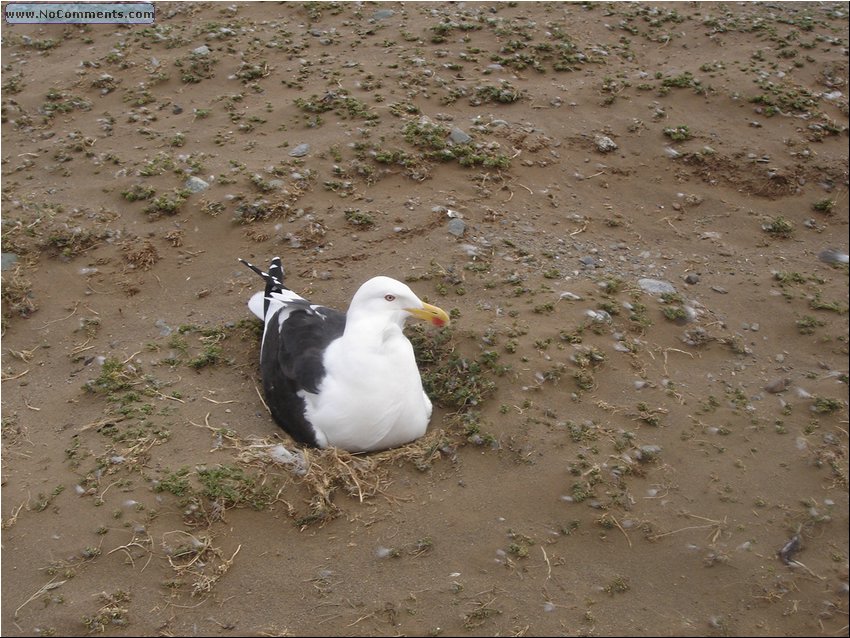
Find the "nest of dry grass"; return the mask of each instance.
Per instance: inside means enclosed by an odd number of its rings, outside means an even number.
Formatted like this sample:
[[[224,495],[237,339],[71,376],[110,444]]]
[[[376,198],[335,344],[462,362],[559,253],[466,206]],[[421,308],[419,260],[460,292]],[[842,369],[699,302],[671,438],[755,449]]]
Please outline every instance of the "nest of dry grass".
[[[368,454],[355,454],[335,448],[323,449],[287,447],[274,437],[242,439],[230,431],[226,437],[228,445],[235,451],[237,460],[258,470],[260,475],[266,475],[275,469],[284,468],[293,482],[305,491],[306,511],[299,509],[286,500],[290,514],[301,528],[316,522],[322,524],[338,516],[342,512],[336,501],[337,494],[343,494],[363,502],[380,493],[384,493],[391,483],[390,468],[409,463],[422,472],[429,469],[433,463],[454,447],[443,430],[434,430],[418,440],[399,448]],[[285,487],[277,493],[281,501]]]

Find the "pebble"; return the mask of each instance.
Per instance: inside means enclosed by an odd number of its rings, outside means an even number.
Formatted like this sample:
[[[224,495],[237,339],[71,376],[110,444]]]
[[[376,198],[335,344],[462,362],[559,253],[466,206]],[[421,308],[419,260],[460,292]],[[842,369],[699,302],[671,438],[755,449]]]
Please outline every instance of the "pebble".
[[[19,257],[17,254],[9,252],[3,252],[0,256],[0,268],[4,271],[11,269],[18,261]]]
[[[720,286],[712,286],[711,289],[716,292],[720,294],[727,294],[728,290]]]
[[[822,262],[829,263],[842,263],[847,264],[849,259],[848,254],[834,249],[828,249],[819,253],[818,257]]]
[[[600,263],[598,259],[592,256],[584,256],[579,258],[579,260],[584,266],[589,267],[599,267]]]
[[[559,296],[560,299],[576,300],[580,300],[583,298],[582,297],[574,293],[570,292],[562,292]]]
[[[463,220],[459,218],[454,218],[449,221],[447,226],[448,232],[454,236],[459,237],[463,235],[465,231],[465,224]]]
[[[695,273],[690,273],[684,277],[684,281],[688,284],[693,285],[699,282],[701,277]]]
[[[611,315],[607,311],[601,310],[586,310],[585,315],[595,322],[602,323],[607,323],[611,321]]]
[[[650,294],[663,294],[667,293],[672,294],[676,294],[676,289],[671,283],[664,280],[660,280],[648,278],[643,278],[638,280],[639,287]]]
[[[605,153],[611,152],[618,149],[618,145],[608,136],[596,135],[594,140],[596,147],[600,152]]]
[[[376,20],[381,20],[392,17],[395,13],[395,11],[391,9],[378,9],[373,14],[373,18]]]
[[[156,327],[160,329],[160,336],[168,336],[172,334],[173,330],[163,319],[157,319],[154,324]]]
[[[209,187],[209,183],[202,179],[195,176],[192,176],[187,179],[184,185],[186,189],[193,193],[201,192],[205,190]]]
[[[787,389],[790,383],[790,378],[780,378],[772,381],[765,386],[764,385],[764,390],[770,393],[775,394],[781,393]]]
[[[449,138],[453,143],[458,144],[465,144],[471,141],[473,139],[465,132],[457,127],[453,127],[450,133]]]
[[[205,56],[210,54],[211,50],[205,45],[203,45],[198,47],[193,50],[193,54],[201,56]]]
[[[302,157],[308,154],[310,150],[310,146],[308,143],[304,143],[298,145],[292,149],[288,154],[292,157]]]

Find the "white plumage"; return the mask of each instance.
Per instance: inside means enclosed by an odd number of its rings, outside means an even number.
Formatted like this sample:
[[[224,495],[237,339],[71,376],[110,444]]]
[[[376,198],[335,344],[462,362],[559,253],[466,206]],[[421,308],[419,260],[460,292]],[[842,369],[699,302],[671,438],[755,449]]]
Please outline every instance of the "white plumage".
[[[431,402],[425,393],[411,343],[403,333],[404,322],[411,316],[442,326],[448,323],[449,317],[443,310],[422,302],[408,286],[389,277],[379,276],[364,283],[355,294],[346,314],[310,302],[283,286],[283,273],[279,258],[274,258],[267,274],[243,261],[266,279],[266,290],[255,294],[249,301],[249,309],[265,322],[260,358],[266,400],[276,421],[299,442],[319,447],[335,446],[354,452],[372,451],[400,446],[425,434],[432,410]]]

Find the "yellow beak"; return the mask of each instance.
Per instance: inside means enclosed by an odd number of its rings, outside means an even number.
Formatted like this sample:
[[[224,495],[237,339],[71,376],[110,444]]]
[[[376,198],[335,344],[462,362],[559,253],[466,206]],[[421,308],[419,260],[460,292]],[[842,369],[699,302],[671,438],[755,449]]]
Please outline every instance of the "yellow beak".
[[[428,321],[434,325],[442,327],[450,323],[449,315],[445,311],[438,307],[423,302],[422,308],[405,308],[404,310],[416,318]]]

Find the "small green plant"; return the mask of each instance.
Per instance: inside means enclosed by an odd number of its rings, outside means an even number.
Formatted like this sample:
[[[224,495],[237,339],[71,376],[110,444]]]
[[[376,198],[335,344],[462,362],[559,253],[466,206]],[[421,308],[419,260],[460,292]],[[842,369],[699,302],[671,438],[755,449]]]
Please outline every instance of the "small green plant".
[[[781,216],[778,216],[762,226],[762,229],[769,234],[777,237],[786,238],[790,237],[793,233],[794,227],[792,222]]]
[[[190,194],[189,190],[179,189],[175,189],[170,193],[154,198],[151,202],[144,210],[152,217],[157,217],[163,215],[171,216],[177,214],[184,203]]]
[[[687,71],[677,76],[667,77],[662,80],[662,86],[670,88],[687,88],[699,84],[699,82],[694,80],[693,75]]]
[[[667,319],[673,321],[682,321],[687,319],[687,314],[682,306],[667,306],[662,309],[662,312]]]
[[[136,201],[149,199],[154,196],[156,192],[154,188],[141,184],[134,184],[132,187],[122,192],[122,196],[127,200],[132,202]]]
[[[841,410],[843,406],[842,402],[835,399],[823,397],[815,397],[813,408],[816,413],[821,414],[829,414]]]
[[[369,213],[363,212],[359,209],[349,208],[344,211],[345,219],[351,224],[359,228],[364,229],[372,228],[375,224],[375,220]]]
[[[808,315],[806,315],[796,321],[798,332],[803,335],[809,335],[814,334],[816,328],[825,325],[825,322]]]
[[[613,581],[603,588],[605,592],[613,595],[617,593],[624,593],[630,590],[630,586],[626,578],[618,575]]]
[[[816,201],[812,205],[812,209],[827,215],[832,214],[835,205],[835,201],[827,198]]]
[[[666,127],[664,130],[664,134],[672,140],[675,141],[685,141],[691,139],[692,135],[687,125],[681,125],[674,127]]]
[[[664,410],[660,408],[656,409],[651,409],[646,402],[639,402],[637,405],[637,418],[650,425],[656,427],[661,425],[661,415],[663,414]]]
[[[204,345],[201,353],[197,356],[189,360],[187,364],[195,370],[199,370],[204,367],[217,364],[221,361],[223,354],[222,348],[216,343],[209,343]]]
[[[470,102],[474,107],[489,102],[507,104],[518,101],[524,97],[524,91],[515,87],[508,82],[504,82],[499,86],[484,86],[476,87],[474,94],[470,99]]]
[[[155,491],[158,492],[167,491],[179,497],[184,496],[188,491],[190,486],[188,477],[190,468],[184,467],[167,475],[156,484]]]
[[[217,61],[209,53],[193,52],[186,58],[179,58],[175,60],[174,65],[181,69],[181,81],[188,84],[195,83],[199,83],[204,79],[208,79],[214,76],[213,68]]]
[[[256,477],[248,475],[240,468],[233,466],[224,465],[214,468],[202,468],[197,471],[198,478],[203,488],[203,494],[213,501],[218,502],[225,507],[232,507],[242,505],[247,505],[257,510],[265,509],[274,499],[274,493],[269,485],[264,485]]]

